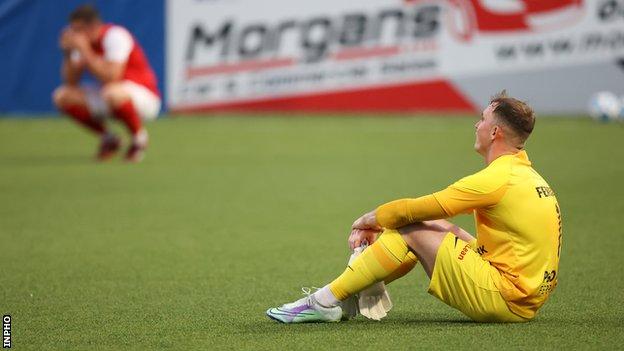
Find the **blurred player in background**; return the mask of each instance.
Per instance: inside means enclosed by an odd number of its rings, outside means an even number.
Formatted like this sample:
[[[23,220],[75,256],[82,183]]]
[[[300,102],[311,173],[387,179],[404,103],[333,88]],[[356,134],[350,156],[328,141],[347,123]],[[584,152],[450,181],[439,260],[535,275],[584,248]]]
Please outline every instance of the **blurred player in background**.
[[[141,161],[148,143],[148,135],[142,121],[155,119],[160,111],[161,100],[156,77],[146,58],[140,45],[127,29],[118,25],[103,23],[97,10],[90,5],[83,5],[74,10],[69,17],[69,25],[60,35],[60,46],[64,54],[62,69],[63,84],[54,91],[53,100],[58,109],[70,116],[73,120],[96,133],[101,138],[97,159],[101,161],[108,159],[116,153],[121,145],[120,139],[106,128],[104,117],[111,115],[123,123],[131,134],[131,142],[125,157],[127,161],[136,162]],[[81,76],[86,71],[92,74],[99,83],[98,87],[79,84]]]
[[[532,168],[524,146],[533,129],[535,120],[533,110],[523,102],[508,96],[503,92],[492,99],[475,126],[476,132],[475,150],[482,155],[487,166],[479,172],[461,179],[443,190],[417,198],[392,201],[362,216],[354,222],[349,240],[352,249],[356,249],[365,241],[372,244],[350,263],[345,271],[331,283],[302,299],[267,311],[268,316],[283,323],[316,322],[334,322],[353,315],[344,311],[352,309],[353,297],[380,282],[388,282],[408,273],[419,260],[430,279],[429,292],[447,304],[459,310],[477,322],[522,322],[531,320],[556,286],[561,242],[561,214],[554,192],[540,175]],[[477,238],[444,219],[463,213],[475,213]],[[383,299],[383,288],[376,293],[382,298],[372,300],[373,306]],[[400,164],[387,174],[390,181],[393,172],[401,172]],[[386,302],[383,307],[381,316],[392,306]],[[360,296],[360,311],[363,303]]]

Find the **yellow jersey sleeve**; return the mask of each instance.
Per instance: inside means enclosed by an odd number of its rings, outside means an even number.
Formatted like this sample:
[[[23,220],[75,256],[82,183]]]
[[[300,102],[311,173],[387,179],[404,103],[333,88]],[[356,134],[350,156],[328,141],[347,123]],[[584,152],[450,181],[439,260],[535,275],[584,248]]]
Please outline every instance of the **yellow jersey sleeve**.
[[[478,208],[484,208],[496,204],[503,196],[507,189],[508,176],[494,169],[488,167],[482,171],[463,178],[441,191],[434,193],[433,195],[443,208],[449,217],[462,213],[468,213]]]
[[[407,225],[414,222],[444,218],[448,217],[443,208],[433,195],[427,195],[413,199],[402,199],[393,201],[380,206],[376,211],[376,217],[378,222],[382,227],[392,229]]]
[[[505,193],[507,183],[509,179],[509,172],[505,168],[505,164],[494,162],[482,171],[463,178],[441,191],[414,199],[403,199],[390,202],[378,207],[376,213],[378,223],[383,227],[393,229],[413,223],[428,220],[438,219],[451,217],[461,213],[470,212],[474,209],[496,204]]]

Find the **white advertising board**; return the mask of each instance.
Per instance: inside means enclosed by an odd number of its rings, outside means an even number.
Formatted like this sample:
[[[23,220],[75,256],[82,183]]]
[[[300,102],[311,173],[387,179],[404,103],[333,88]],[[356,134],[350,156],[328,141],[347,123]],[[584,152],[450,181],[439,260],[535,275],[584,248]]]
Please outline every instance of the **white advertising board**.
[[[436,110],[475,111],[486,103],[488,96],[505,87],[513,94],[529,100],[539,110],[550,112],[577,111],[585,106],[584,100],[595,90],[624,88],[624,70],[619,62],[624,59],[624,0],[448,0],[444,1],[358,0],[318,0],[313,2],[278,0],[168,0],[167,5],[167,81],[169,105],[173,111],[193,111],[239,109],[264,110]]]

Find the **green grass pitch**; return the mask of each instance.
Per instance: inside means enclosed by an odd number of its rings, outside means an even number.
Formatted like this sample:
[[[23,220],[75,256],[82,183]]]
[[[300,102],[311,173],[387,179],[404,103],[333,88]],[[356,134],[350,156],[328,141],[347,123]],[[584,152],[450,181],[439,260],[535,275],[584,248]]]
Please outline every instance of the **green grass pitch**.
[[[556,191],[563,213],[564,236],[558,288],[533,322],[524,325],[476,324],[426,293],[428,280],[420,267],[388,287],[396,306],[382,323],[361,319],[339,324],[280,325],[264,317],[265,309],[301,297],[300,286],[321,286],[343,270],[349,254],[346,239],[353,219],[387,200],[432,192],[482,167],[481,158],[472,150],[474,118],[342,117],[322,116],[274,117],[225,116],[208,118],[168,118],[150,124],[151,144],[145,162],[133,166],[116,159],[104,165],[91,161],[97,141],[64,119],[0,119],[0,313],[12,315],[12,338],[14,350],[165,349],[301,350],[312,349],[619,349],[624,344],[624,229],[624,125],[569,118],[540,119],[527,148],[534,165]],[[456,218],[458,224],[475,233],[471,217]]]

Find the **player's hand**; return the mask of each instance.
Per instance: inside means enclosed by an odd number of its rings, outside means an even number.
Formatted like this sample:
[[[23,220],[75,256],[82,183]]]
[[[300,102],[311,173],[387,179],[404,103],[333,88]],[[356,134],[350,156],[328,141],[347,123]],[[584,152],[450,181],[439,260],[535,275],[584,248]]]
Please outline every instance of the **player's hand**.
[[[68,52],[71,48],[70,42],[71,44],[70,38],[72,34],[71,29],[69,28],[65,28],[62,32],[59,38],[59,47],[63,50]]]
[[[350,248],[354,250],[359,247],[365,243],[372,244],[376,239],[379,231],[375,230],[352,229],[351,233],[348,240]]]
[[[69,47],[73,49],[75,49],[82,52],[83,51],[87,50],[90,46],[89,41],[86,35],[82,33],[72,32],[69,33],[68,39]]]
[[[376,214],[375,210],[367,213],[358,218],[353,224],[352,227],[353,229],[370,230],[381,231],[382,228],[377,221]]]

